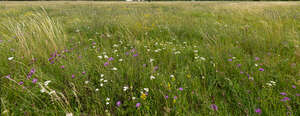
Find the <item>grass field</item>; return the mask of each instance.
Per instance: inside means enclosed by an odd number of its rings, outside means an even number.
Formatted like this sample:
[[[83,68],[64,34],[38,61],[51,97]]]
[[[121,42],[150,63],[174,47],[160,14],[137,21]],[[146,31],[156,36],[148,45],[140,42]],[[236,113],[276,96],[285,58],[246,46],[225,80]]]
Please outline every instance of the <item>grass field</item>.
[[[142,116],[167,115],[197,115],[243,116],[250,115],[279,116],[300,116],[300,2],[167,2],[137,3],[115,2],[0,2],[0,110],[1,116],[12,115],[30,116],[53,115],[95,116],[112,115],[138,115]]]

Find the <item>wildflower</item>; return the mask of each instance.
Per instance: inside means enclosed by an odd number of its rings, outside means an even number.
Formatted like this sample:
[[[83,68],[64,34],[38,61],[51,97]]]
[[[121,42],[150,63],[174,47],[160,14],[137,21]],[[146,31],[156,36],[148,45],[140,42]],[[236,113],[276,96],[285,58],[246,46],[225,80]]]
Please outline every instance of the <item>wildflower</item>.
[[[170,97],[167,95],[166,94],[165,99],[168,99]]]
[[[291,99],[287,97],[285,97],[282,99],[280,100],[282,101],[286,102],[284,101],[289,101]]]
[[[117,105],[118,108],[121,104],[121,101],[117,101],[116,105]]]
[[[48,93],[50,95],[56,92],[54,90]]]
[[[38,79],[34,78],[32,81],[32,83],[36,83]]]
[[[259,68],[259,71],[264,71],[264,69],[263,68]]]
[[[255,57],[255,59],[257,62],[260,58],[259,57]]]
[[[85,81],[85,84],[88,84],[89,82],[90,81]]]
[[[138,56],[138,53],[137,53],[133,55],[134,57]]]
[[[115,58],[111,57],[107,60],[111,61],[114,60],[114,59]]]
[[[183,88],[179,88],[180,91],[183,91]]]
[[[46,92],[46,90],[47,89],[43,88],[39,91],[42,93]]]
[[[135,100],[136,98],[137,97],[132,97],[132,100]]]
[[[151,81],[153,79],[155,79],[155,77],[151,75],[150,77]]]
[[[141,103],[137,103],[136,106],[137,108],[141,106]]]
[[[124,86],[123,89],[123,91],[127,91],[128,90],[128,86]]]
[[[104,66],[108,66],[109,64],[109,62],[106,62],[105,61]]]
[[[103,55],[105,56],[103,57],[107,59],[109,57],[107,55]]]
[[[203,79],[205,79],[205,76],[200,77]]]
[[[297,87],[295,85],[291,85],[293,86],[291,87],[295,89]]]
[[[191,78],[191,75],[189,74],[188,73],[187,78]]]
[[[144,93],[141,94],[143,95],[139,96],[144,100],[146,99],[147,95]]]
[[[14,59],[14,57],[9,57],[8,60],[10,61]]]
[[[87,73],[84,71],[81,73],[84,75]]]
[[[8,75],[6,76],[4,77],[8,79],[10,78],[10,75]]]
[[[228,61],[232,61],[234,59],[228,59]]]
[[[257,108],[256,110],[255,108],[255,112],[259,114],[261,114],[262,110],[261,112],[261,109]]]
[[[174,75],[170,75],[171,78],[176,77]]]
[[[22,85],[25,83],[22,81],[21,81],[17,84]]]
[[[95,90],[96,92],[100,90],[98,89],[97,87]]]
[[[117,69],[118,68],[114,67],[110,70],[116,71]]]
[[[72,78],[75,78],[75,76],[76,75],[72,74]]]
[[[296,96],[300,96],[299,92],[298,94],[297,92]]]
[[[66,67],[63,65],[62,64],[61,69],[64,69]]]
[[[119,59],[119,62],[122,62],[123,60],[124,59]]]
[[[279,93],[284,96],[288,95],[284,92]]]
[[[158,68],[158,66],[155,66],[154,69],[155,72]]]
[[[256,68],[258,65],[259,64],[255,64]]]
[[[52,81],[50,80],[46,81],[44,83],[45,87],[46,86]]]
[[[66,113],[66,116],[73,116],[73,114],[71,113]]]
[[[102,56],[98,56],[99,59],[103,59],[103,57]]]
[[[104,77],[104,74],[101,74],[100,77]]]
[[[211,104],[211,108],[215,111],[219,110],[218,109],[217,105],[213,104]]]
[[[206,58],[202,57],[199,58],[204,61],[206,60]]]
[[[149,88],[145,88],[143,89],[147,92],[149,92]]]
[[[31,69],[31,71],[27,74],[27,78],[31,78],[31,76],[35,73],[35,69]]]

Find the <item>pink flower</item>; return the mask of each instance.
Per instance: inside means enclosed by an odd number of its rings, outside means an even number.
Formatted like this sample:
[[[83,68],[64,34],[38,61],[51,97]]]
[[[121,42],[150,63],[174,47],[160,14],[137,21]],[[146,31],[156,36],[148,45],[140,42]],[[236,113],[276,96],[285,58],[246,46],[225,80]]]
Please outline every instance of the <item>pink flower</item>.
[[[106,62],[105,61],[104,66],[108,66],[109,64],[110,63]]]
[[[282,101],[286,102],[284,101],[289,101],[291,99],[287,97],[285,97],[282,99],[280,100]]]
[[[264,71],[264,69],[263,68],[259,68],[259,71]]]
[[[215,111],[219,110],[218,109],[217,105],[213,104],[211,104],[211,108]]]
[[[284,92],[279,93],[284,96],[286,95],[288,95]]]
[[[137,103],[136,106],[137,108],[141,106],[141,103]]]
[[[261,109],[257,108],[256,110],[255,108],[255,112],[259,114],[261,114],[262,110],[261,112]]]
[[[180,91],[183,91],[183,88],[179,88]]]
[[[36,83],[38,79],[34,78],[32,81],[32,83]]]
[[[121,105],[121,101],[117,101],[116,105],[119,107]]]
[[[64,69],[66,67],[63,65],[62,64],[61,69]]]
[[[76,75],[72,74],[72,78],[75,78],[75,76]]]

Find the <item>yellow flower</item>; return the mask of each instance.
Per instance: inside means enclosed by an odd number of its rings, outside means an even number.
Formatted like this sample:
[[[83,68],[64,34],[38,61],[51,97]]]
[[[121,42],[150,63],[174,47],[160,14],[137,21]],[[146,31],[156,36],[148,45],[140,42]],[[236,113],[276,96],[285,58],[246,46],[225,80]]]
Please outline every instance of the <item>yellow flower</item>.
[[[142,93],[141,97],[144,101],[145,100],[147,96],[145,95],[147,94]]]
[[[172,84],[168,83],[168,89],[171,90],[171,85]]]
[[[187,78],[191,78],[191,75],[189,74],[188,73]]]

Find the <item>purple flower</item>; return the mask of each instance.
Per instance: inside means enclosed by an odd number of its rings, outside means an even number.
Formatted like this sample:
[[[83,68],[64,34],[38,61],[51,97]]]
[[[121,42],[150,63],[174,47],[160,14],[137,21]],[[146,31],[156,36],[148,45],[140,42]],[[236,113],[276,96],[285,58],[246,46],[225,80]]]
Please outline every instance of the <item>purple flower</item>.
[[[111,61],[114,60],[114,59],[115,58],[111,57],[107,60]]]
[[[143,63],[143,67],[146,67],[148,65],[144,64]]]
[[[232,59],[228,59],[228,61],[232,61]]]
[[[180,91],[183,91],[183,88],[179,88]]]
[[[298,94],[297,92],[296,96],[300,96],[299,92]]]
[[[84,75],[87,73],[84,71],[81,73]]]
[[[174,96],[174,99],[177,99],[177,96]]]
[[[238,67],[242,66],[240,65],[242,64],[237,64]]]
[[[241,71],[240,70],[240,74],[243,74],[245,72]]]
[[[135,51],[134,47],[132,50],[131,48],[131,52],[135,52]]]
[[[8,75],[6,76],[4,77],[8,79],[10,78],[10,75]]]
[[[24,84],[24,83],[25,82],[21,81],[17,84],[21,85]]]
[[[72,74],[72,78],[75,78],[75,76],[76,75]]]
[[[129,53],[127,52],[124,54],[129,55]]]
[[[134,57],[138,56],[138,53],[137,53],[133,55]]]
[[[295,85],[291,85],[293,86],[291,87],[295,89],[297,87]]]
[[[261,114],[261,112],[262,112],[260,108],[256,108],[258,109],[255,109],[255,112],[259,114]]]
[[[170,97],[167,95],[164,97],[167,99]]]
[[[121,101],[117,101],[116,105],[119,107],[121,105]]]
[[[260,58],[259,57],[255,57],[255,59],[257,62]]]
[[[136,106],[137,108],[140,107],[141,103],[137,103]]]
[[[259,71],[264,71],[264,69],[263,68],[259,68]]]
[[[38,79],[34,78],[32,81],[32,83],[36,83]]]
[[[288,95],[284,92],[279,93],[284,96]]]
[[[155,72],[158,68],[158,66],[155,66],[154,68]]]
[[[27,78],[31,78],[34,73],[35,73],[35,69],[33,67],[27,75]]]
[[[63,65],[62,64],[61,69],[64,69],[66,67]]]
[[[109,64],[110,63],[106,62],[105,61],[104,66],[108,66]]]
[[[291,99],[287,97],[283,97],[285,98],[281,99],[281,101],[289,101]]]
[[[219,110],[218,109],[217,105],[213,104],[211,104],[211,108],[215,111]]]

